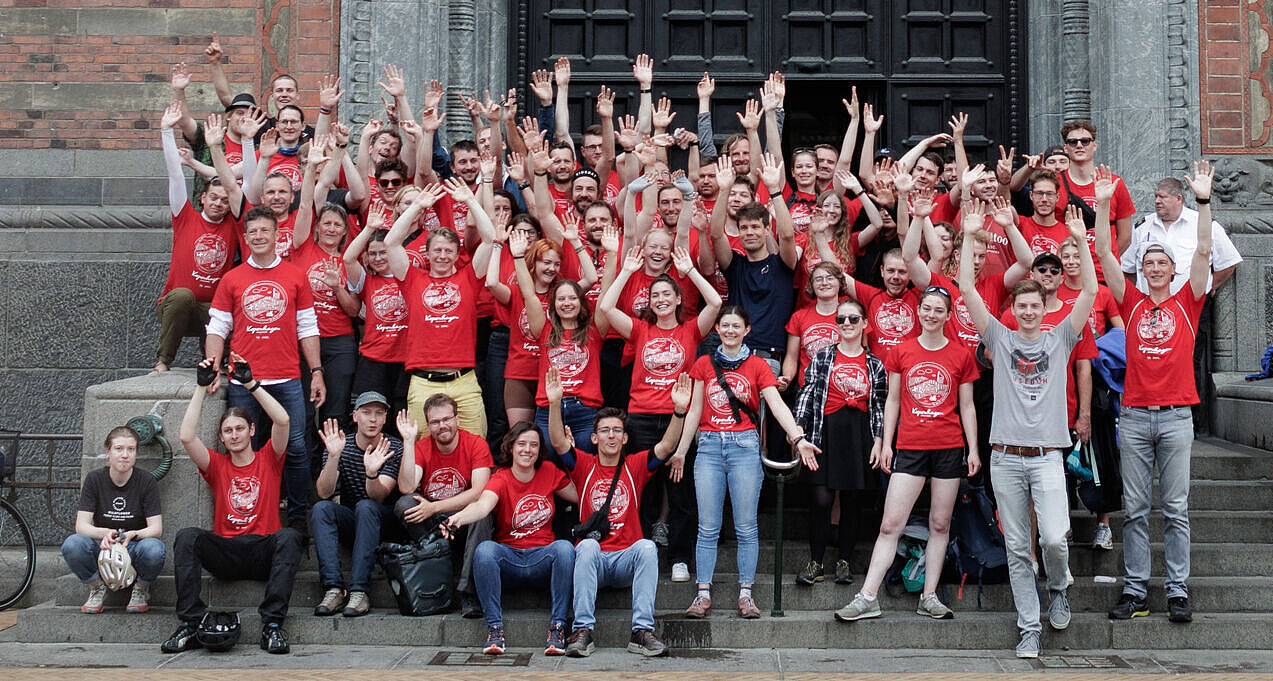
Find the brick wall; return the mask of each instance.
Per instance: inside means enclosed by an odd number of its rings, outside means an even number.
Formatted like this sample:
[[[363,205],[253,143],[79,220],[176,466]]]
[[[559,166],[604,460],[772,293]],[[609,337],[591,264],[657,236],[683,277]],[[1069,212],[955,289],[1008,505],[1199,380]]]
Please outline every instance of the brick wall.
[[[1199,0],[1201,137],[1204,153],[1271,153],[1273,148],[1270,132],[1273,127],[1273,79],[1269,65],[1273,57],[1271,4],[1241,0]]]

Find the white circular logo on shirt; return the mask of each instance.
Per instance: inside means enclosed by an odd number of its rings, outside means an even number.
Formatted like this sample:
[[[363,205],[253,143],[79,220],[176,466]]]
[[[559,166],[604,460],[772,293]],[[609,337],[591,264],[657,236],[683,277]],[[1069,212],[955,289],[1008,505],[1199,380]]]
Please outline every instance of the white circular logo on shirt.
[[[647,287],[641,287],[635,292],[631,302],[631,314],[638,317],[642,311],[649,307],[649,291]]]
[[[857,400],[866,397],[868,382],[865,368],[861,365],[856,363],[836,364],[831,373],[830,379],[837,389],[850,400]]]
[[[751,396],[751,386],[747,378],[734,372],[724,372],[724,380],[729,386],[735,397],[744,403],[748,403]],[[718,411],[730,411],[729,399],[716,380],[712,378],[705,382],[706,397],[710,405]]]
[[[527,310],[523,306],[518,318],[518,327],[523,337],[534,340],[535,336],[529,322]]]
[[[839,339],[839,332],[834,324],[823,322],[818,322],[808,327],[801,335],[801,344],[806,354],[811,357],[823,349],[837,343]]]
[[[439,501],[451,498],[463,492],[467,487],[467,482],[463,475],[456,469],[448,467],[431,472],[424,491],[427,498],[434,501]]]
[[[124,511],[126,507],[126,502],[125,498],[121,496],[118,496],[113,499],[112,504],[112,509],[117,512]]]
[[[962,296],[958,296],[954,301],[954,315],[957,322],[960,326],[969,331],[976,333],[976,327],[969,310]]]
[[[429,269],[427,259],[420,252],[408,249],[407,252],[411,267],[421,270],[426,271]]]
[[[572,341],[565,341],[560,345],[548,350],[549,364],[558,369],[563,378],[574,377],[583,372],[589,362],[590,354],[586,346],[581,346]]]
[[[282,317],[288,305],[288,297],[283,287],[273,281],[260,281],[252,284],[246,288],[241,296],[240,304],[246,317],[253,322],[261,324],[273,323]]]
[[[516,538],[526,537],[546,526],[551,519],[553,512],[553,505],[545,496],[537,494],[528,494],[517,501],[512,510],[510,534]]]
[[[215,274],[223,269],[228,257],[228,246],[225,240],[219,234],[202,234],[195,240],[193,252],[195,268],[203,274]]]
[[[685,350],[679,341],[674,338],[666,337],[650,338],[643,346],[641,350],[641,356],[642,364],[648,373],[656,376],[665,377],[672,376],[680,372],[684,365],[686,354]]]
[[[425,307],[433,313],[442,314],[455,310],[461,303],[460,287],[455,283],[448,281],[432,281],[422,293],[422,301]]]
[[[334,291],[325,283],[324,279],[326,272],[326,263],[322,261],[317,261],[308,268],[306,273],[311,289],[315,296],[329,302],[335,300],[336,295]]]
[[[399,288],[395,283],[378,288],[371,296],[371,306],[373,313],[379,320],[390,322],[397,322],[406,318],[408,312],[405,300],[402,296]]]
[[[608,514],[608,519],[613,522],[622,518],[626,511],[630,502],[629,494],[625,485],[620,484],[615,488]],[[598,510],[603,506],[610,487],[610,478],[597,480],[591,487],[588,497],[589,509]]]
[[[1171,310],[1162,307],[1152,309],[1141,316],[1137,328],[1137,335],[1145,343],[1156,346],[1162,345],[1170,341],[1175,334],[1177,325],[1175,316]]]
[[[228,492],[228,500],[231,510],[238,515],[247,515],[255,512],[259,497],[261,482],[256,476],[231,477]]]
[[[1045,253],[1050,253],[1055,254],[1059,252],[1059,245],[1056,241],[1041,234],[1036,234],[1031,237],[1030,246],[1032,251],[1036,256]]]
[[[947,401],[951,394],[954,386],[952,377],[945,367],[933,362],[923,362],[916,365],[906,372],[904,379],[905,387],[912,398],[917,404],[927,407],[937,407]]]
[[[894,298],[884,298],[875,312],[873,321],[875,328],[882,335],[896,337],[901,337],[906,335],[914,328],[916,317],[913,307],[906,300]]]
[[[278,256],[282,258],[288,258],[291,252],[293,243],[293,231],[290,229],[279,229],[277,238],[275,251]]]

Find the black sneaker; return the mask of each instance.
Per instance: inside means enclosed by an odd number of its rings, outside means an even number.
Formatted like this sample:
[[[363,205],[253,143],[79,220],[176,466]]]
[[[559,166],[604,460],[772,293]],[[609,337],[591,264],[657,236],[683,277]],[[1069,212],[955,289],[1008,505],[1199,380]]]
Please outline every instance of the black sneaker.
[[[565,656],[574,658],[590,656],[595,650],[595,643],[592,636],[592,630],[588,628],[576,628],[568,638],[565,650]]]
[[[462,593],[460,603],[460,613],[463,619],[475,619],[484,617],[484,613],[479,600],[474,594]]]
[[[262,627],[260,642],[260,648],[271,654],[286,654],[290,653],[290,646],[288,642],[286,633],[278,624],[267,624]]]
[[[1109,610],[1108,615],[1109,619],[1120,620],[1128,620],[1137,617],[1149,616],[1149,611],[1146,599],[1137,597],[1131,594],[1123,593],[1116,604]]]
[[[505,650],[505,635],[503,627],[488,625],[488,633],[483,653],[489,655],[495,655],[502,654]]]
[[[823,566],[821,562],[810,560],[798,574],[795,579],[796,583],[802,585],[813,585],[814,583],[823,581],[824,577],[823,570]]]
[[[547,656],[556,656],[563,655],[566,649],[565,638],[565,623],[555,622],[550,625],[544,653]]]
[[[667,654],[667,646],[655,636],[653,631],[646,629],[639,629],[633,631],[627,647],[627,651],[647,656],[661,656]]]
[[[836,584],[851,584],[854,578],[847,560],[840,559],[835,565],[834,580]]]
[[[1192,621],[1192,611],[1189,605],[1187,597],[1180,596],[1168,598],[1169,621],[1176,623],[1188,623]]]
[[[171,654],[202,647],[196,637],[198,626],[193,622],[183,622],[171,636],[161,644],[161,652]]]

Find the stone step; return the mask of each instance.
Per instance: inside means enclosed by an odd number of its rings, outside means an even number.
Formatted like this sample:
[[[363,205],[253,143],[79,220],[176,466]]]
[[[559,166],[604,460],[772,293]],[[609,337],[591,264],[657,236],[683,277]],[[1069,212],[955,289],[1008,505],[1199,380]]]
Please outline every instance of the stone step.
[[[656,612],[656,630],[672,649],[721,648],[879,648],[882,644],[912,642],[920,647],[953,650],[1012,649],[1018,640],[1014,614],[1006,612],[959,612],[954,620],[938,621],[920,617],[907,610],[887,610],[880,619],[851,623],[835,622],[830,611],[787,611],[785,617],[742,620],[724,609],[704,620],[686,620],[677,612]],[[1273,615],[1262,613],[1198,614],[1190,625],[1170,624],[1161,613],[1131,621],[1113,622],[1102,613],[1076,613],[1068,630],[1055,633],[1045,627],[1042,640],[1045,650],[1143,649],[1147,640],[1162,649],[1273,649]],[[475,652],[486,639],[483,620],[465,620],[454,614],[411,619],[378,611],[358,619],[293,616],[285,622],[295,654],[312,645],[402,645],[445,646]],[[18,613],[17,640],[28,643],[124,643],[158,646],[178,624],[172,610],[159,608],[141,616],[110,612],[94,616],[81,615],[75,607],[43,604]],[[506,613],[505,626],[510,652],[530,651],[539,654],[546,636],[547,611]],[[630,632],[630,613],[627,609],[598,610],[595,634],[600,647],[624,647]],[[259,619],[253,608],[241,611],[244,634],[239,646],[257,646]]]
[[[1205,437],[1194,440],[1191,458],[1191,477],[1196,481],[1201,479],[1238,480],[1273,479],[1273,452],[1228,442],[1219,438]]]

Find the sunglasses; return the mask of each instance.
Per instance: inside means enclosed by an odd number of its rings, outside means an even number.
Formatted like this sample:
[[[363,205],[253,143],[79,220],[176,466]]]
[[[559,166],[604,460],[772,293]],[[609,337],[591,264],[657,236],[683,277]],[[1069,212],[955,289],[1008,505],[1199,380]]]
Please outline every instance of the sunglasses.
[[[1040,274],[1049,274],[1056,275],[1062,272],[1062,268],[1057,266],[1040,265],[1033,269]]]
[[[934,285],[929,285],[924,291],[924,293],[939,293],[949,298],[950,294],[948,290],[942,286]]]
[[[1072,147],[1081,146],[1087,146],[1093,144],[1095,140],[1091,137],[1087,137],[1083,138],[1069,138],[1065,140],[1065,144]]]
[[[377,182],[378,186],[382,188],[396,188],[401,186],[404,184],[405,180],[401,178],[395,178],[391,179],[378,179]]]
[[[843,324],[847,323],[852,325],[856,325],[862,321],[862,316],[855,314],[851,314],[849,315],[836,315],[835,320],[837,324]]]

